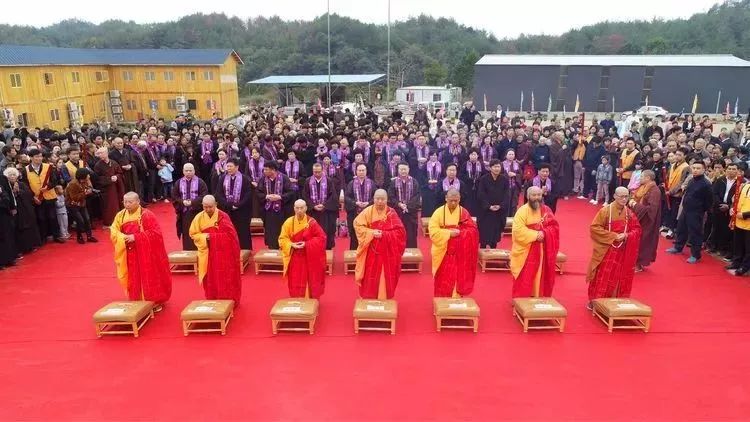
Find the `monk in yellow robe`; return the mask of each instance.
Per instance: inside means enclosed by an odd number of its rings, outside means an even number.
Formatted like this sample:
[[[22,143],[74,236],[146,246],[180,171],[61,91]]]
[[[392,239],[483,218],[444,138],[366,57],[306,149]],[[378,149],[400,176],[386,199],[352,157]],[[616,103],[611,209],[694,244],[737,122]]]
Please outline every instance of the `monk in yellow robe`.
[[[110,237],[114,247],[114,258],[116,266],[118,279],[127,293],[129,300],[144,300],[151,301],[156,303],[155,311],[160,311],[163,303],[171,297],[172,283],[170,269],[162,235],[157,219],[152,212],[141,207],[139,196],[132,191],[124,195],[123,204],[125,208],[116,214],[110,228]]]
[[[528,188],[527,193],[528,202],[519,208],[513,218],[512,237],[512,245],[510,259],[510,269],[513,279],[512,297],[551,297],[556,275],[556,258],[559,248],[559,226],[551,209],[543,203],[543,191],[539,187],[533,186]]]
[[[241,297],[240,252],[239,240],[237,233],[228,214],[218,209],[215,197],[211,195],[205,195],[202,202],[203,210],[195,216],[190,226],[189,234],[198,249],[198,273],[199,283],[203,286],[205,298],[209,300],[234,300],[235,304],[239,304]]]
[[[445,193],[446,204],[437,208],[432,215],[429,221],[429,233],[431,242],[432,270],[434,281],[434,297],[458,297],[470,294],[473,290],[476,274],[479,244],[479,236],[478,229],[469,212],[458,204],[461,198],[458,190],[451,188]]]
[[[358,242],[355,271],[355,281],[359,288],[360,297],[364,299],[391,299],[395,293],[401,271],[401,260],[406,246],[406,233],[403,223],[395,211],[387,205],[387,191],[378,188],[373,197],[374,204],[367,207],[358,214],[353,223]]]
[[[316,220],[306,214],[307,206],[305,200],[299,199],[294,202],[294,216],[290,217],[283,223],[279,240],[280,250],[282,254],[283,266],[283,278],[288,284],[289,293],[291,297],[319,298],[324,293],[326,266],[326,250],[327,234]]]

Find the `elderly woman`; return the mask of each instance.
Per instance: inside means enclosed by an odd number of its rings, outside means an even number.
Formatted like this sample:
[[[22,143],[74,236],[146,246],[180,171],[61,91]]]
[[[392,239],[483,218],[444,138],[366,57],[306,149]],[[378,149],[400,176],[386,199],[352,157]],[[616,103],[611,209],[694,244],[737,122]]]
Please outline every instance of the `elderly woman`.
[[[0,178],[0,269],[4,269],[5,267],[14,265],[17,258],[17,253],[15,245],[14,218],[16,212],[14,200],[13,196],[9,189],[7,180],[4,178]],[[17,172],[12,168],[8,168],[5,172],[9,170]]]
[[[28,253],[35,250],[41,246],[41,239],[38,228],[33,202],[33,193],[27,184],[19,179],[20,174],[18,170],[14,168],[9,168],[4,171],[5,181],[0,186],[3,191],[9,192],[12,196],[10,199],[14,206],[13,219],[15,234],[17,253],[22,254]]]

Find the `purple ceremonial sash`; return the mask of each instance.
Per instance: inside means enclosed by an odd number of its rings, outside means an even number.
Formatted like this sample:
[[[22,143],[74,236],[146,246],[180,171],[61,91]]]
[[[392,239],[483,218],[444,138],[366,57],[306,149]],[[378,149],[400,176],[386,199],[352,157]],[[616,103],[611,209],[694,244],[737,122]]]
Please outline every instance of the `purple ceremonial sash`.
[[[541,183],[541,179],[539,176],[535,176],[532,182],[533,186],[539,187],[541,188],[542,187]],[[547,188],[547,192],[551,192],[552,188],[551,179],[547,178],[545,182],[545,187]]]
[[[319,205],[323,203],[326,196],[328,187],[327,182],[327,177],[322,177],[320,181],[316,180],[315,177],[311,177],[309,182],[309,186],[311,194],[311,200],[314,205]],[[320,186],[320,193],[318,193],[318,183]]]
[[[453,181],[449,181],[447,177],[442,181],[443,190],[447,192],[449,189],[454,188],[460,191],[460,180],[456,178],[457,179],[453,179]]]
[[[257,183],[259,182],[263,175],[262,171],[264,164],[264,158],[260,157],[257,161],[255,159],[251,159],[248,163],[248,167],[249,167],[252,179],[254,181]]]
[[[396,183],[396,187],[398,196],[398,202],[403,203],[407,203],[412,196],[412,176],[407,176],[409,177],[405,180],[399,177]]]
[[[440,176],[442,171],[441,164],[439,161],[431,161],[427,163],[428,179],[429,180],[437,180]]]
[[[194,177],[189,181],[190,185],[188,187],[188,180],[184,177],[180,179],[180,192],[182,200],[188,200],[192,201],[197,199],[199,192],[199,185],[198,178]],[[188,211],[187,207],[183,207],[182,211],[183,213]]]
[[[493,147],[490,145],[483,145],[481,151],[482,155],[482,159],[485,163],[489,164],[492,158],[493,153],[492,155]]]
[[[283,176],[277,174],[275,179],[273,182],[267,177],[264,178],[265,190],[267,195],[270,194],[274,194],[281,195],[282,188],[282,184]],[[270,201],[266,200],[264,207],[266,211],[271,210],[274,212],[279,212],[281,208],[281,201]],[[272,182],[274,187],[271,191],[271,186]]]
[[[295,160],[294,162],[288,161],[285,164],[285,172],[287,176],[291,179],[297,180],[299,175],[299,161]],[[299,190],[298,182],[292,184],[292,190]]]
[[[516,173],[516,174],[520,172],[520,165],[517,161],[513,160],[514,161],[504,160],[502,163],[504,172],[507,174],[510,172]],[[509,181],[509,185],[511,185],[512,186],[514,182],[514,178],[508,176]]]
[[[264,147],[265,150],[268,151],[268,152],[273,160],[277,160],[277,153],[275,149],[275,147],[271,146],[270,149],[267,143]]]
[[[317,147],[317,153],[320,155],[325,154],[329,151],[328,150],[327,146],[321,146]]]
[[[362,183],[358,178],[354,180],[353,188],[355,196],[356,202],[369,202],[369,199],[372,188],[372,181],[367,178]]]
[[[219,175],[223,174],[225,171],[225,167],[227,160],[225,159],[226,160],[221,160],[217,161],[214,165],[214,169],[217,173]]]
[[[223,186],[226,198],[228,203],[235,205],[239,203],[241,194],[242,184],[242,177],[239,173],[234,175],[235,181],[233,189],[230,193],[231,180],[232,176],[227,173],[224,178]]]
[[[212,162],[211,159],[211,155],[213,147],[213,142],[211,141],[207,142],[203,141],[201,144],[201,157],[204,164],[209,164]]]
[[[478,162],[473,163],[469,160],[466,164],[466,169],[470,179],[476,181],[480,172],[481,172],[482,163],[477,161]]]
[[[415,148],[416,150],[418,160],[426,157],[429,150],[429,149],[426,145],[424,146],[418,146]],[[418,167],[420,168],[424,168],[425,164],[426,163],[418,163]]]

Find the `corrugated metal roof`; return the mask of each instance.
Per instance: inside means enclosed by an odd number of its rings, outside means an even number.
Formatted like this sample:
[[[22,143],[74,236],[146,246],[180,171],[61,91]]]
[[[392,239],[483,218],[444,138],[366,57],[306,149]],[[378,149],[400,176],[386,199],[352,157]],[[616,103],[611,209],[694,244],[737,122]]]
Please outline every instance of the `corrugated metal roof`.
[[[558,66],[562,65],[569,66],[683,66],[694,67],[698,66],[711,67],[750,67],[750,62],[741,59],[732,55],[598,55],[512,55],[490,54],[482,57],[475,65],[545,65]]]
[[[0,45],[0,66],[64,65],[222,65],[229,55],[233,55],[239,63],[244,63],[234,50],[228,49],[89,49],[34,46]]]
[[[407,86],[405,87],[397,88],[397,90],[448,90],[451,89],[445,86]]]
[[[307,84],[327,84],[329,80],[327,74],[323,75],[282,75],[270,76],[248,82],[248,84],[274,84],[278,85]],[[344,84],[367,83],[371,83],[385,77],[385,74],[332,74],[329,81],[333,84]]]

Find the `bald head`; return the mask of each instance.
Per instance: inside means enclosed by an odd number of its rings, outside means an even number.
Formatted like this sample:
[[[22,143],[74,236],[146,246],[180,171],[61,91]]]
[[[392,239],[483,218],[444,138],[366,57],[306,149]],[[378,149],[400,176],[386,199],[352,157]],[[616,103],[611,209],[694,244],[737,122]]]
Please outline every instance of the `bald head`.
[[[387,206],[387,192],[383,189],[377,189],[374,194],[373,198],[374,204],[376,209],[380,211],[384,210]]]
[[[622,186],[616,188],[614,194],[614,203],[622,207],[626,205],[629,199],[629,192],[627,188]]]
[[[532,186],[527,189],[527,199],[529,207],[533,210],[537,210],[540,209],[543,199],[543,190],[536,186]]]
[[[307,205],[305,201],[301,199],[299,199],[294,202],[294,211],[295,215],[298,219],[302,220],[306,213],[307,209]]]
[[[530,186],[527,190],[527,197],[529,197],[533,194],[539,194],[539,195],[543,194],[543,192],[541,188],[536,186]]]
[[[194,165],[190,163],[186,163],[183,167],[183,175],[187,178],[192,178],[195,174],[195,170]]]
[[[126,193],[123,197],[123,202],[124,208],[130,212],[136,211],[140,205],[140,201],[139,196],[137,193],[131,191]]]
[[[203,197],[202,204],[203,210],[209,217],[213,216],[217,209],[217,203],[215,197],[212,195],[207,195]]]
[[[445,200],[446,198],[446,204],[451,212],[456,209],[459,204],[460,200],[460,192],[454,188],[450,188],[446,193]]]
[[[108,161],[108,149],[105,147],[101,147],[96,150],[95,155],[95,156],[106,162]]]

